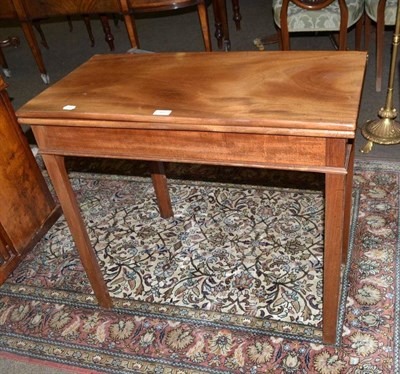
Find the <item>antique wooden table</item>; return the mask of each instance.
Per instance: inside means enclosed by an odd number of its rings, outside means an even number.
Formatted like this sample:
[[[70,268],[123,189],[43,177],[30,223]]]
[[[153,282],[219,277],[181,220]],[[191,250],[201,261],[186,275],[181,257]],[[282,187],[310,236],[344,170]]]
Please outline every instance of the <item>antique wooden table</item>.
[[[134,55],[98,55],[24,105],[17,113],[19,123],[31,125],[47,168],[96,296],[103,307],[110,307],[112,303],[88,238],[64,164],[64,156],[79,156],[136,159],[153,161],[153,180],[162,217],[173,215],[161,162],[166,161],[257,167],[325,173],[325,228],[323,285],[323,340],[327,343],[335,343],[341,280],[341,258],[346,254],[349,230],[354,139],[367,54],[363,52],[280,52],[187,53]]]
[[[33,26],[33,21],[40,19],[52,17],[88,14],[101,14],[118,13],[123,15],[131,47],[134,48],[138,46],[135,26],[131,14],[135,9],[135,0],[75,0],[71,1],[49,0],[2,0],[0,3],[0,20],[18,20],[20,24],[42,77],[44,83],[48,84],[50,81],[36,36]],[[228,26],[226,4],[226,0],[212,0],[215,24],[215,35],[217,39],[219,48],[230,49],[229,31]],[[0,49],[0,63],[5,70],[5,74],[10,75],[7,64]],[[238,4],[235,0],[236,5],[235,10],[235,16],[239,23],[240,17],[238,9]]]

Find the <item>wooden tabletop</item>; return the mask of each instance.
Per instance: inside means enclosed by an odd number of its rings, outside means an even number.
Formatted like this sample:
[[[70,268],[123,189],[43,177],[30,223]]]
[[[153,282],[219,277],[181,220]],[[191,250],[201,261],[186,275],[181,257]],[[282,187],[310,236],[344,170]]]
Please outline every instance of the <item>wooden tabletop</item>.
[[[281,130],[296,132],[303,129],[315,132],[316,136],[333,136],[354,137],[367,56],[365,52],[311,51],[287,51],[281,52],[181,53],[96,55],[74,71],[27,103],[16,113],[20,124],[60,124],[77,125],[94,126],[164,128],[202,128],[211,131],[249,132],[253,131],[279,134]],[[172,112],[161,112],[158,116],[156,110]]]

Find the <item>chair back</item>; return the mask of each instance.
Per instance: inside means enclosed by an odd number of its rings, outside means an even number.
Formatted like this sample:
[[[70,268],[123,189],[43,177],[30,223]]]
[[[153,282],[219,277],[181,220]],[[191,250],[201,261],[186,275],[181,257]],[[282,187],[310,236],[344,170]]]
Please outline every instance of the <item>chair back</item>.
[[[339,50],[346,50],[347,40],[347,33],[349,13],[346,0],[282,0],[282,4],[280,12],[281,46],[282,50],[290,50],[289,34],[290,30],[289,29],[288,19],[290,15],[289,12],[290,2],[302,9],[298,12],[307,11],[320,11],[326,9],[330,6],[334,5],[333,2],[338,2],[340,15],[339,30],[320,30],[311,28],[303,31],[339,31]]]

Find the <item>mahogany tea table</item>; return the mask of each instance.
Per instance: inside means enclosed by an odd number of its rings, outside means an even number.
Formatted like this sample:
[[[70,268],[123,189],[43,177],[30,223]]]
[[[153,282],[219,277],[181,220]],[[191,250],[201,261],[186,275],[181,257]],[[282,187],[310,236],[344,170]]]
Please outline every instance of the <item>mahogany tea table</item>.
[[[365,52],[342,52],[289,51],[281,52],[182,53],[103,55],[95,56],[61,80],[24,105],[17,113],[19,123],[31,126],[94,292],[102,307],[111,307],[112,303],[90,242],[64,164],[65,156],[74,156],[136,159],[152,161],[152,175],[161,215],[166,218],[173,214],[162,162],[196,163],[317,172],[325,174],[325,205],[322,336],[325,343],[336,343],[339,295],[341,287],[341,261],[346,256],[349,232],[355,133],[367,56]]]

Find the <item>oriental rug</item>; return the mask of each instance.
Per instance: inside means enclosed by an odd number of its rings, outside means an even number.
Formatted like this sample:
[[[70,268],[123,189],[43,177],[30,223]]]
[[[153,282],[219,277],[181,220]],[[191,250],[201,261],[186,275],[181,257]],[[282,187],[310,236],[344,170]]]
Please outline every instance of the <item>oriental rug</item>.
[[[323,180],[314,174],[211,167],[168,165],[169,185],[175,216],[166,220],[159,217],[151,181],[145,174],[146,164],[125,165],[113,162],[119,174],[111,174],[103,164],[100,174],[97,169],[78,160],[71,168],[70,177],[78,198],[90,237],[114,302],[112,310],[99,309],[81,265],[64,219],[59,220],[0,289],[0,351],[98,372],[117,373],[400,373],[399,363],[400,313],[399,194],[400,165],[395,163],[357,162],[355,173],[351,239],[348,262],[343,268],[343,282],[337,345],[329,346],[321,344],[321,316],[323,253]]]

